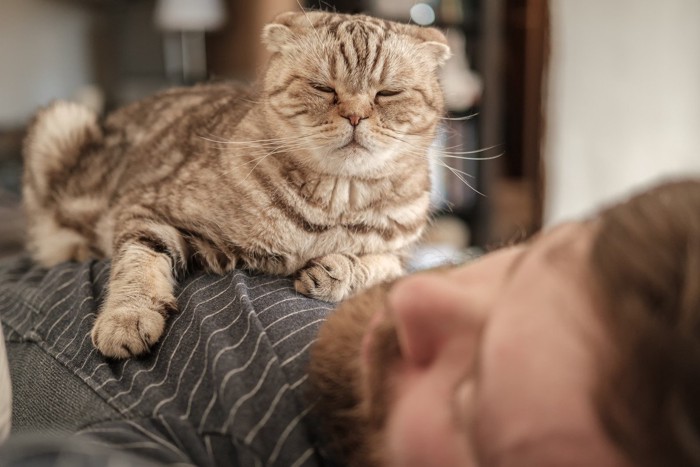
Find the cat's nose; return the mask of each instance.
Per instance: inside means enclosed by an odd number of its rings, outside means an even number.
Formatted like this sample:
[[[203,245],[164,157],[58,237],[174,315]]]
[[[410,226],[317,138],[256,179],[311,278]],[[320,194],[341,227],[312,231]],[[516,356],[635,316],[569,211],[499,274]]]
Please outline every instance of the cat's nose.
[[[338,112],[340,116],[348,120],[353,127],[357,127],[362,120],[368,118],[372,113],[372,108],[371,103],[361,96],[353,96],[340,103],[338,108]]]
[[[350,114],[348,115],[343,115],[343,117],[349,120],[350,124],[354,127],[355,127],[359,124],[361,120],[366,118],[368,117],[357,114]]]

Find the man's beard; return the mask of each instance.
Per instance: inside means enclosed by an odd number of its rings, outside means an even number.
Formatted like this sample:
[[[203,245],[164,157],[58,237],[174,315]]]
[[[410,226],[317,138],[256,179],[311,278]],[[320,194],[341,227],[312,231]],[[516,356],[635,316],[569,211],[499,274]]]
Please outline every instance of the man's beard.
[[[316,405],[316,414],[322,429],[322,435],[334,458],[341,459],[350,466],[372,467],[385,464],[383,459],[384,453],[383,429],[387,419],[391,390],[389,386],[388,370],[400,354],[397,336],[394,325],[386,315],[386,297],[389,286],[385,284],[373,288],[341,304],[337,310],[330,315],[320,332],[317,341],[311,351],[309,374],[312,390],[311,395]],[[371,345],[367,350],[365,362],[361,366],[363,341],[373,316],[378,313],[382,315],[373,327]]]

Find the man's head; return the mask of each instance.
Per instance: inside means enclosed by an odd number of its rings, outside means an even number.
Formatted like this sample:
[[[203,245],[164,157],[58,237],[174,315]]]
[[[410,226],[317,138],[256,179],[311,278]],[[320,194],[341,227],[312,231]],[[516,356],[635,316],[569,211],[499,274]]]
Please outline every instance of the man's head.
[[[683,289],[659,289],[651,302],[645,297],[654,283],[653,268],[638,278],[633,275],[648,247],[688,251],[688,244],[675,237],[663,237],[665,230],[689,230],[689,224],[700,222],[700,183],[667,186],[606,211],[593,220],[556,227],[525,244],[497,251],[468,266],[420,274],[372,290],[342,305],[324,327],[312,354],[311,379],[320,396],[319,406],[336,449],[354,465],[527,466],[621,466],[639,462],[638,452],[654,431],[653,421],[661,393],[655,389],[636,394],[639,385],[648,384],[663,373],[651,374],[636,355],[640,345],[648,345],[667,318],[654,315],[659,300],[669,300],[668,309],[680,310],[680,302],[665,295],[678,292],[682,301]],[[688,200],[687,191],[694,191],[695,213],[684,212],[686,224],[674,226],[663,220],[671,214],[653,212],[657,209],[677,210]],[[697,310],[700,280],[670,260],[667,265],[677,281],[694,280],[684,288],[693,290]],[[679,356],[668,350],[653,371],[660,371]],[[671,203],[654,207],[655,200],[669,198]],[[637,415],[636,404],[643,403],[645,411]],[[646,418],[636,431],[638,415]],[[639,237],[639,241],[626,242],[628,235]],[[700,240],[700,228],[695,228],[695,238]],[[700,249],[694,263],[700,265]],[[626,281],[630,274],[636,282]]]
[[[602,363],[595,397],[601,420],[609,437],[627,453],[636,466],[700,466],[700,181],[687,181],[665,185],[635,197],[602,213],[600,217],[601,228],[591,253],[591,265],[605,300],[602,307],[603,324],[615,340],[614,353]]]

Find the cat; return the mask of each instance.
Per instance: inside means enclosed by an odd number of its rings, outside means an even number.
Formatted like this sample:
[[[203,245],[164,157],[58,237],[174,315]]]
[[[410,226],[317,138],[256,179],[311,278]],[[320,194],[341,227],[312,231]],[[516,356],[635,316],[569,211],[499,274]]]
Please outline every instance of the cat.
[[[444,35],[437,29],[396,23],[367,16],[317,12],[290,12],[281,14],[263,28],[262,40],[272,54],[265,70],[253,87],[223,81],[170,89],[117,110],[101,120],[84,106],[60,100],[37,112],[28,129],[24,147],[23,201],[28,220],[27,250],[38,263],[48,267],[63,261],[110,257],[112,261],[108,291],[90,334],[95,347],[106,357],[125,358],[144,354],[161,338],[167,317],[176,311],[174,291],[179,277],[196,267],[219,275],[238,267],[266,273],[293,276],[297,292],[326,301],[340,301],[366,287],[401,275],[407,249],[418,240],[428,220],[430,183],[427,151],[445,106],[437,72],[450,54]]]

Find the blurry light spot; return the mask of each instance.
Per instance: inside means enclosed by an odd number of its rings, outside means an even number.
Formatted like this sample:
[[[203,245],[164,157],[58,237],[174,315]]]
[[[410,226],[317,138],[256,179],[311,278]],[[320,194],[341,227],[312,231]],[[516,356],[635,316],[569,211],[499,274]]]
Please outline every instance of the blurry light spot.
[[[417,24],[425,26],[434,23],[436,17],[435,13],[433,9],[430,5],[423,3],[416,3],[410,10],[410,15],[412,20]]]

